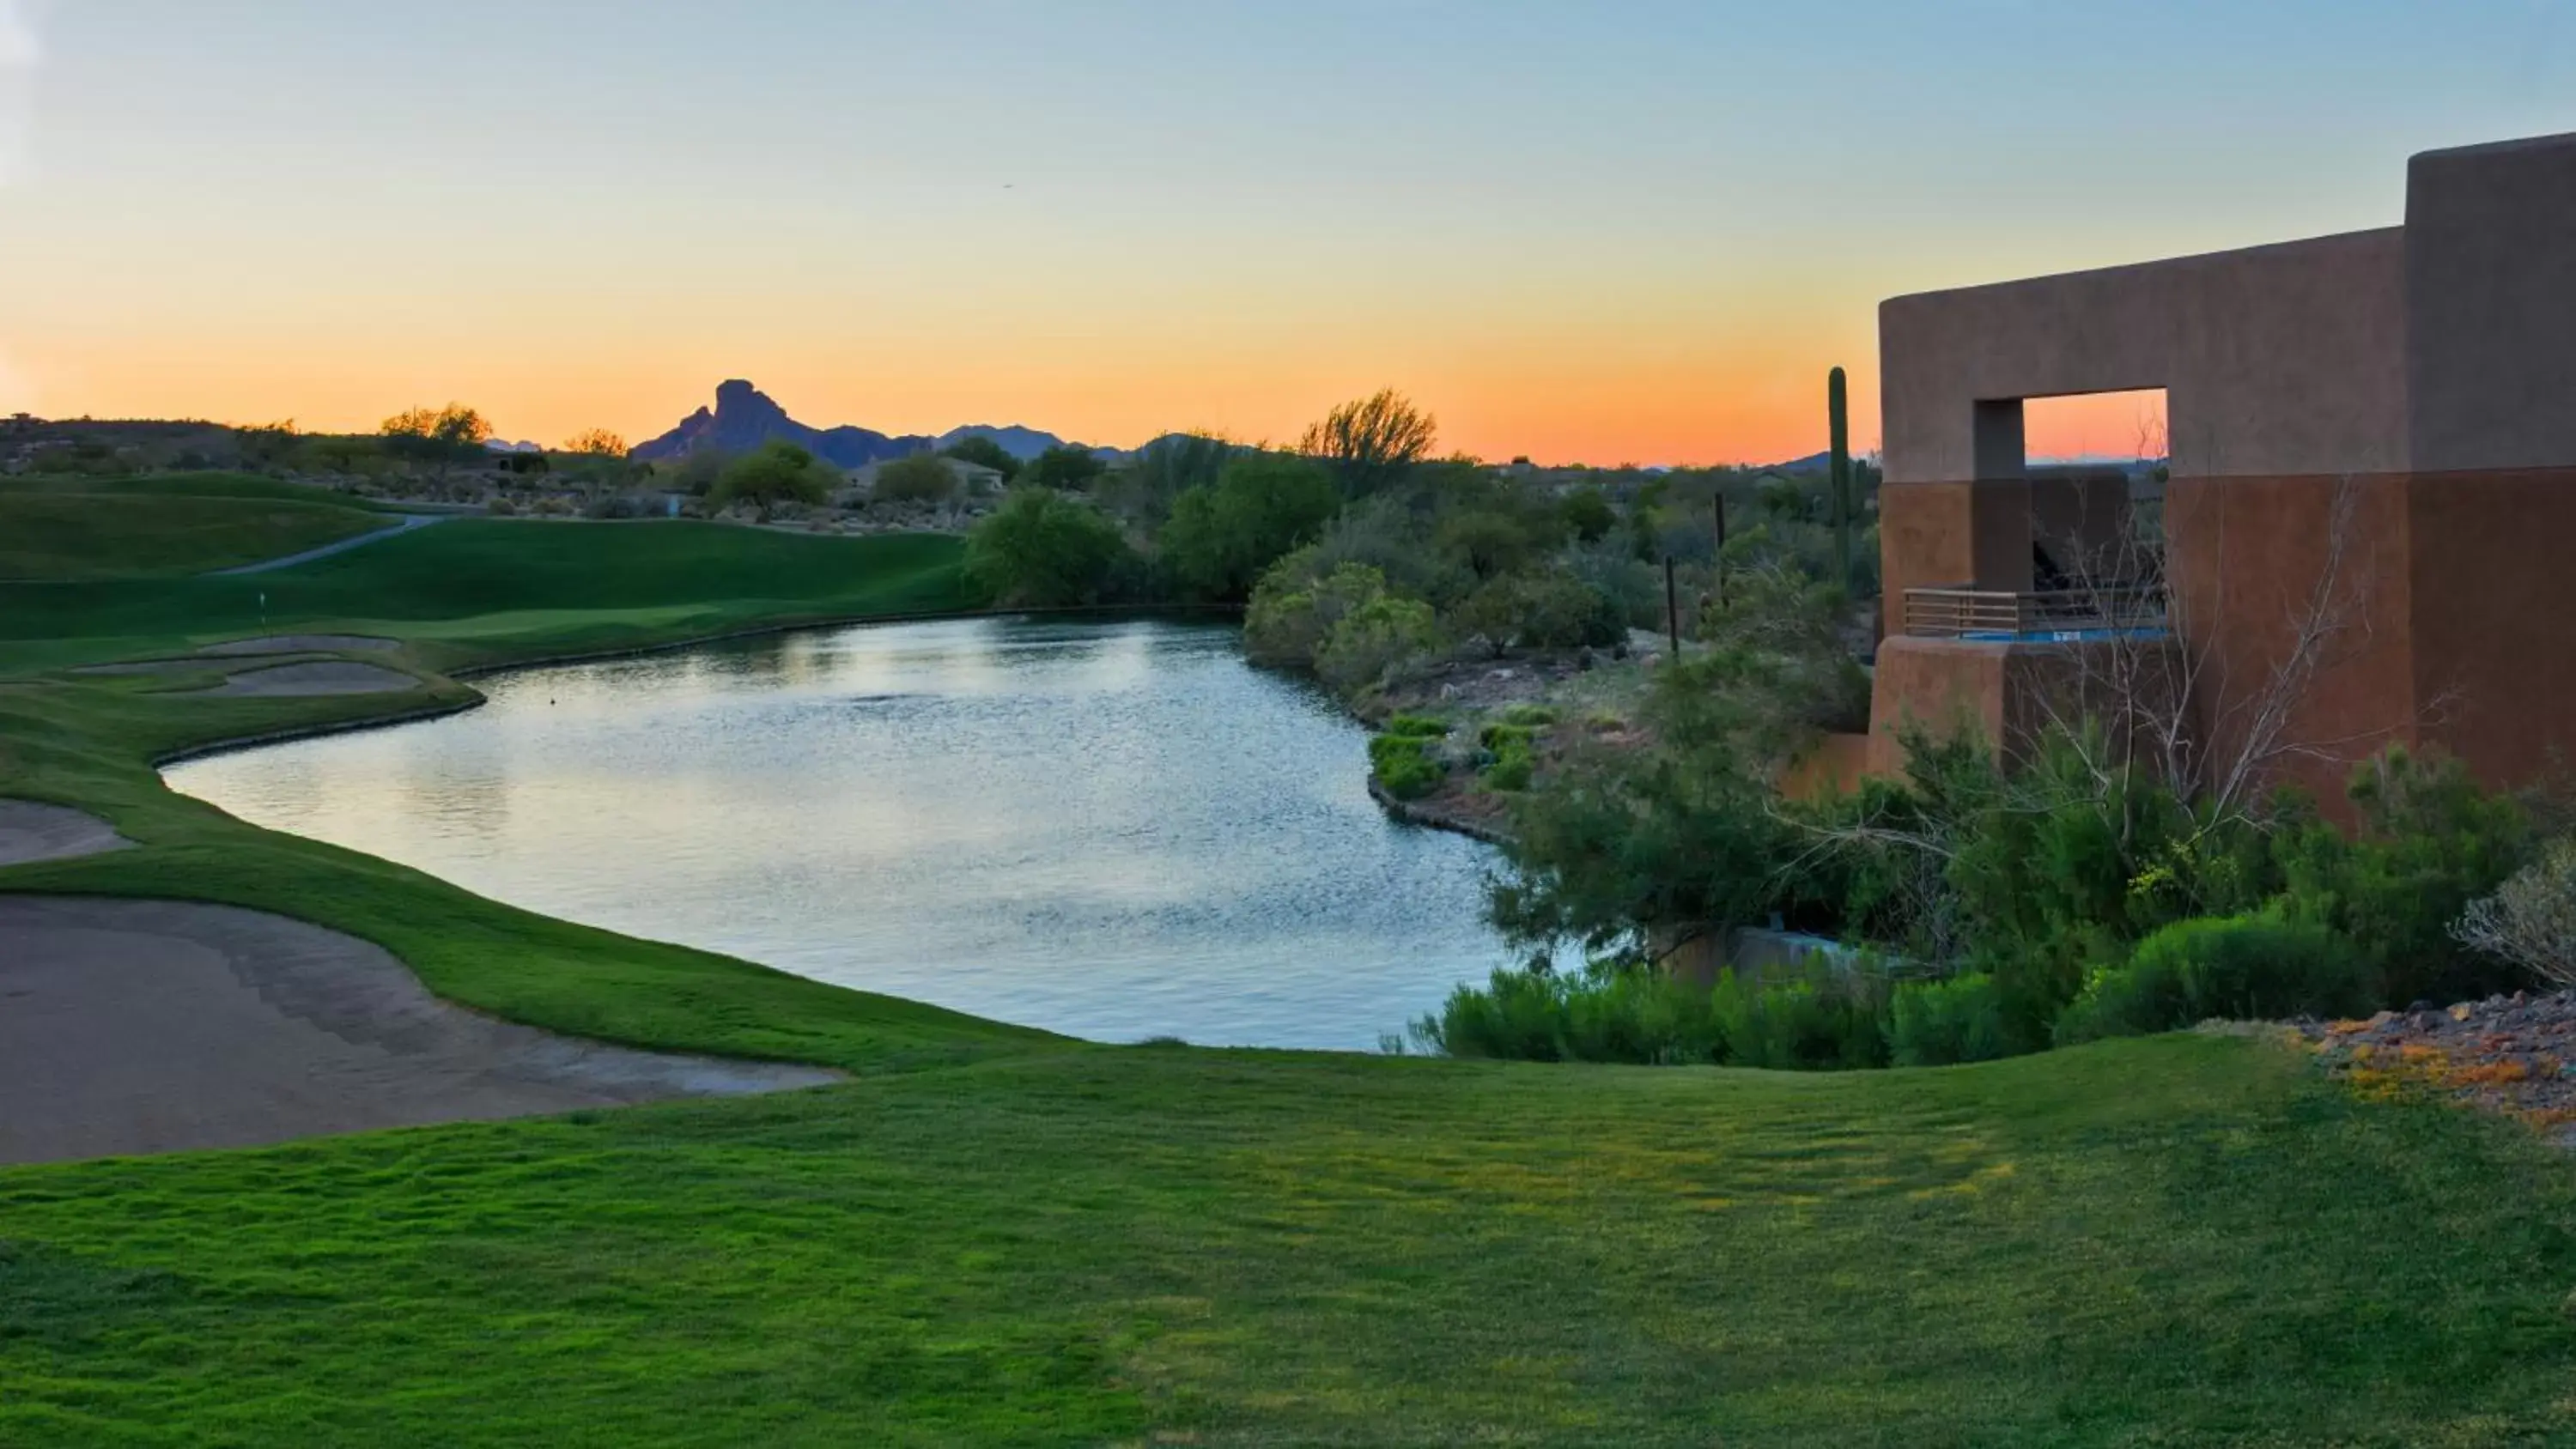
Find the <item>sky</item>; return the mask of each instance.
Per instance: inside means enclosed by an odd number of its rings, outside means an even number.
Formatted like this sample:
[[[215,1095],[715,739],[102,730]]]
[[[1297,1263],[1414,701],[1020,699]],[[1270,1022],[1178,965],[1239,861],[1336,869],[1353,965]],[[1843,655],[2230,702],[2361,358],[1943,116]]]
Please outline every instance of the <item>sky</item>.
[[[1601,464],[1775,461],[1824,446],[1826,370],[1850,370],[1855,447],[1876,442],[1875,304],[1893,294],[2398,223],[2406,155],[2434,147],[2576,129],[2576,0],[1944,0],[1705,0],[950,0],[896,4],[848,0],[0,0],[0,410],[364,428],[410,404],[469,402],[507,436],[551,443],[595,425],[640,441],[747,377],[804,421],[910,433],[1012,421],[1122,447],[1181,427],[1284,442],[1334,403],[1392,385],[1439,417],[1443,446],[1483,456]],[[2034,453],[2118,453],[2138,432],[2131,400],[2034,421]]]

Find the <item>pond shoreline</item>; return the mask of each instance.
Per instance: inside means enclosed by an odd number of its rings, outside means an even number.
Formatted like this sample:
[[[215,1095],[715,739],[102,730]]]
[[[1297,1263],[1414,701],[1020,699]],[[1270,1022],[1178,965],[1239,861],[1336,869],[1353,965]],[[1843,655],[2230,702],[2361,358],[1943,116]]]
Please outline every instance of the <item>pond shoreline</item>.
[[[791,975],[1110,1043],[1163,1034],[1222,1045],[1359,1050],[1491,962],[1481,883],[1494,864],[1484,837],[1409,829],[1346,771],[1364,762],[1362,729],[1297,682],[1250,669],[1230,621],[1212,615],[970,612],[750,632],[791,642],[699,640],[651,649],[579,650],[474,671],[479,689],[440,679],[437,694],[342,705],[374,713],[204,742],[169,755],[168,786],[253,824],[393,861],[518,908],[619,933],[752,960]],[[732,825],[675,836],[654,827],[672,800],[733,801]],[[455,716],[447,726],[397,738],[293,748],[294,743]]]

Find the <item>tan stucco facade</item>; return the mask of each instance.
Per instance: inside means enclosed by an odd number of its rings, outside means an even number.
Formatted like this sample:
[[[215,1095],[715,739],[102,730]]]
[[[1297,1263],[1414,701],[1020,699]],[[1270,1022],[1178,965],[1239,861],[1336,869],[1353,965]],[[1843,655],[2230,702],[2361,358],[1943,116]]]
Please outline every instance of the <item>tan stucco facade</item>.
[[[2394,741],[2443,744],[2496,782],[2526,780],[2576,743],[2576,139],[2576,135],[2425,153],[2410,161],[2405,226],[2229,252],[1896,298],[1881,305],[1883,579],[1889,599],[1873,704],[1872,770],[1902,763],[1886,740],[1900,720],[1964,719],[2002,743],[2024,734],[2048,669],[2029,656],[2081,646],[1903,638],[1907,588],[2032,589],[2034,544],[2075,525],[2096,538],[2103,499],[2024,470],[2020,412],[2026,398],[2158,388],[2166,390],[2171,476],[2164,495],[2164,565],[2175,644],[2194,660],[2196,723],[2223,750],[2246,697],[2280,667],[2333,556],[2344,615],[2287,733],[2316,747],[2284,762],[2283,776],[2333,803],[2350,762]],[[2341,551],[2328,549],[2340,495],[2351,519]]]

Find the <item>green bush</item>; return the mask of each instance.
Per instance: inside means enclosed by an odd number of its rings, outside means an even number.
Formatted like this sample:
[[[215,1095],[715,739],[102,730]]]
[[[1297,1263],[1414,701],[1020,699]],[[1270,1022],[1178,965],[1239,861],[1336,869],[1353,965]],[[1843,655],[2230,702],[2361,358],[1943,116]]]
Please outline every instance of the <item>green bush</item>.
[[[1398,713],[1386,722],[1384,733],[1425,738],[1443,738],[1451,732],[1452,725],[1439,717],[1414,713]]]
[[[799,446],[775,440],[726,465],[714,484],[709,498],[719,508],[738,500],[755,504],[764,520],[778,503],[821,503],[838,473]]]
[[[1723,1049],[1707,1007],[1707,995],[1651,966],[1633,962],[1600,962],[1576,974],[1529,967],[1496,970],[1485,987],[1458,986],[1438,1013],[1415,1022],[1411,1035],[1417,1043],[1452,1056],[1537,1061],[1571,1060],[1656,1065],[1711,1063],[1721,1060]]]
[[[1532,726],[1507,723],[1489,723],[1479,728],[1479,744],[1485,749],[1498,752],[1512,746],[1527,747],[1532,741],[1535,732]]]
[[[953,498],[959,489],[957,475],[939,456],[928,453],[918,454],[881,464],[876,471],[871,497],[876,501],[939,502]]]
[[[1339,691],[1353,692],[1378,683],[1397,667],[1431,652],[1439,644],[1436,620],[1428,605],[1412,600],[1380,595],[1342,617],[1328,633],[1314,660],[1317,676]]]
[[[1092,507],[1049,488],[1030,485],[1011,489],[1000,508],[974,526],[965,545],[964,570],[968,581],[992,601],[1005,606],[1040,607],[1090,605],[1114,598],[1134,575],[1137,562],[1117,525]]]
[[[1179,590],[1196,598],[1245,599],[1276,562],[1314,539],[1341,504],[1331,475],[1310,459],[1246,451],[1224,461],[1214,484],[1192,487],[1177,497],[1159,540],[1164,567]]]
[[[1480,773],[1481,780],[1490,789],[1511,792],[1525,791],[1530,787],[1535,771],[1535,754],[1526,739],[1509,743],[1495,751],[1491,760]]]
[[[1989,1060],[2015,1054],[2022,1049],[2007,1029],[2003,998],[1990,974],[1966,974],[1941,980],[1899,982],[1892,988],[1888,1029],[1891,1060],[1898,1066],[1932,1066]]]
[[[1889,1053],[1880,1008],[1862,980],[1818,969],[1805,979],[1763,984],[1744,983],[1731,971],[1722,971],[1710,995],[1710,1007],[1728,1064],[1779,1070],[1859,1069],[1888,1065]]]
[[[1532,703],[1518,703],[1510,706],[1502,712],[1502,721],[1507,724],[1535,729],[1554,725],[1558,719],[1557,711],[1549,707]]]
[[[1388,593],[1385,578],[1376,568],[1360,564],[1343,564],[1319,578],[1300,565],[1312,551],[1311,546],[1284,558],[1264,573],[1252,593],[1245,620],[1245,649],[1254,662],[1311,670],[1335,626],[1350,613]]]
[[[1441,762],[1431,751],[1432,739],[1413,735],[1381,734],[1372,738],[1369,748],[1373,772],[1381,787],[1398,799],[1418,798],[1436,788],[1445,773]]]
[[[2300,1015],[2347,1016],[2369,1011],[2377,989],[2366,955],[2350,941],[2323,926],[2274,914],[2191,920],[2168,926],[2141,940],[2125,965],[2091,972],[2082,992],[2058,1020],[2055,1035],[2059,1044],[2171,1030],[2205,1018],[2268,1019]]]
[[[1540,573],[1506,573],[1488,580],[1456,607],[1451,622],[1459,635],[1481,634],[1497,651],[1510,648],[1567,649],[1585,646],[1608,647],[1624,640],[1627,622],[1619,605],[1597,589],[1561,569]]]
[[[2517,967],[2465,947],[2452,936],[2451,926],[2472,901],[2489,894],[2531,859],[2536,843],[2528,814],[2515,799],[2481,790],[2457,759],[2392,749],[2356,768],[2348,793],[2361,815],[2362,830],[2351,838],[2321,823],[2284,833],[2279,850],[2287,882],[2287,913],[2334,929],[2367,949],[2392,1006],[2420,1000],[2446,1002],[2512,989],[2525,979]]]

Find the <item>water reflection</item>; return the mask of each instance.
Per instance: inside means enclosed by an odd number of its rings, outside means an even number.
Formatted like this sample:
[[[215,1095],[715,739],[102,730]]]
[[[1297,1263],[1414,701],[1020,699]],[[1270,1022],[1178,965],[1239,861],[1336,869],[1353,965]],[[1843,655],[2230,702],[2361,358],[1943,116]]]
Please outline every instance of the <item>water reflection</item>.
[[[822,631],[487,680],[488,707],[453,719],[234,754],[173,768],[171,783],[246,818],[400,860],[502,900],[623,931],[720,949],[818,978],[1111,1041],[1165,1033],[1215,1043],[1365,1048],[1501,958],[1478,913],[1490,852],[1469,840],[1391,825],[1364,795],[1365,735],[1309,691],[1244,666],[1231,629],[1152,622],[1080,625],[975,620]]]

